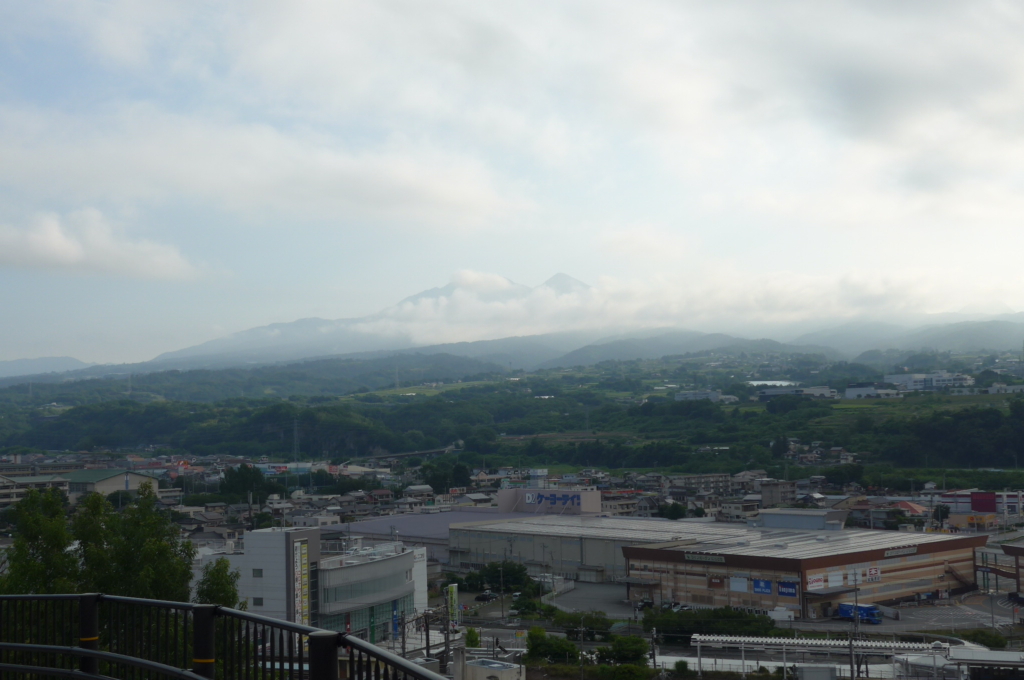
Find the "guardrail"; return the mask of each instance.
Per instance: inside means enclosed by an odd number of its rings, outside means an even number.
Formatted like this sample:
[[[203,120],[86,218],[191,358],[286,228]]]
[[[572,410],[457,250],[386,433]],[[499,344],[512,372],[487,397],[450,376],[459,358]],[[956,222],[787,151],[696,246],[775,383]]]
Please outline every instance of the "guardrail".
[[[214,605],[204,605],[93,594],[69,595],[0,595],[0,679],[31,674],[41,677],[82,677],[99,680],[152,680],[159,677],[180,680],[340,680],[445,680],[441,676],[356,637]]]

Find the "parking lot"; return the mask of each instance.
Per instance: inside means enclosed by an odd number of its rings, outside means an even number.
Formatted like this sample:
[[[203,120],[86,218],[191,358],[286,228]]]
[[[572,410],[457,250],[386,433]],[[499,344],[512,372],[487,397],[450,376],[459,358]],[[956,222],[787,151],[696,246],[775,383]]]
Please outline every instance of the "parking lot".
[[[865,625],[865,632],[890,633],[931,630],[950,630],[992,627],[1005,628],[1013,624],[1012,604],[1003,596],[976,595],[967,598],[965,602],[940,606],[900,607],[901,620],[885,618],[880,625]],[[626,589],[624,585],[607,584],[577,583],[574,590],[559,595],[552,601],[556,606],[566,611],[603,611],[612,619],[633,619],[634,611],[626,599]],[[845,632],[851,627],[848,621],[826,619],[779,623],[779,627],[790,627],[800,630],[811,630]]]

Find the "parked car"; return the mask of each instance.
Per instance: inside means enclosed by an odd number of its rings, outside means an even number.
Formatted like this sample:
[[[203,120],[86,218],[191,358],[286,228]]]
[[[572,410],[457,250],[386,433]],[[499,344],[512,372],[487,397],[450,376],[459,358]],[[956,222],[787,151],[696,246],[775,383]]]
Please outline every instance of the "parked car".
[[[489,592],[485,592],[476,596],[475,599],[476,601],[485,602],[490,602],[499,598],[497,594]]]

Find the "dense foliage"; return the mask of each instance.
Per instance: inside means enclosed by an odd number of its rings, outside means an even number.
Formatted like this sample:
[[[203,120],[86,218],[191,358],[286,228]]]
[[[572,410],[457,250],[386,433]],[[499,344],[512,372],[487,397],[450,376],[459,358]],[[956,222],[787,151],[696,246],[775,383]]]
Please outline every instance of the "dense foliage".
[[[293,365],[220,371],[168,372],[136,377],[131,396],[123,390],[82,394],[108,380],[34,385],[31,401],[25,384],[0,389],[0,451],[54,451],[139,450],[151,447],[178,456],[219,454],[252,457],[346,460],[398,452],[433,451],[452,447],[456,455],[430,460],[421,477],[437,491],[468,485],[471,469],[504,465],[663,469],[670,472],[731,472],[760,467],[775,477],[786,477],[788,438],[840,447],[862,454],[863,468],[843,470],[844,482],[905,487],[920,480],[901,469],[996,468],[1009,471],[1024,461],[1024,400],[1002,396],[957,398],[939,393],[910,395],[901,400],[827,401],[781,398],[764,403],[750,401],[755,389],[702,357],[670,357],[656,362],[607,362],[573,371],[542,371],[514,376],[477,375],[480,381],[376,392],[363,383],[345,395],[346,375],[376,375],[378,387],[387,384],[389,360],[328,360]],[[864,365],[829,363],[810,355],[788,357],[786,377],[804,372],[830,385],[873,376]],[[474,367],[454,357],[405,355],[394,359],[407,374],[422,377],[436,373],[471,378],[464,371]],[[694,387],[719,387],[741,399],[737,404],[674,400],[666,382]],[[216,384],[220,401],[169,392],[146,392],[146,384]],[[771,360],[753,364],[760,374],[775,375]],[[243,485],[226,493],[241,499],[249,489]],[[253,389],[227,388],[244,377]],[[307,480],[309,485],[330,487],[330,480]],[[987,380],[998,374],[982,370],[978,379]],[[1002,477],[990,489],[1010,484]],[[321,392],[306,388],[320,383]]]
[[[675,612],[665,609],[646,609],[643,621],[643,629],[648,632],[656,629],[658,636],[668,644],[689,644],[689,637],[696,633],[759,636],[764,637],[772,634],[775,626],[773,620],[766,616],[750,614],[731,608],[692,610]]]
[[[191,565],[196,551],[192,543],[180,539],[178,528],[158,506],[156,495],[150,484],[144,484],[133,502],[118,513],[102,495],[92,493],[83,499],[69,519],[61,495],[53,491],[42,493],[32,490],[14,508],[15,539],[7,553],[6,569],[0,579],[0,591],[11,593],[65,593],[96,592],[142,598],[187,602],[190,598]]]

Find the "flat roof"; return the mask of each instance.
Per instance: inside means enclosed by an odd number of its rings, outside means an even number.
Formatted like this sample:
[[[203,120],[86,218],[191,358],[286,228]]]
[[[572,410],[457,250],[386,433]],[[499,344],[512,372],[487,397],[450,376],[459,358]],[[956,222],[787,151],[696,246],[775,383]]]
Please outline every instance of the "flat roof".
[[[916,533],[860,529],[850,529],[829,531],[752,527],[741,524],[658,520],[654,519],[577,516],[530,516],[526,518],[489,522],[471,527],[452,527],[508,534],[526,534],[611,540],[630,544],[675,543],[680,545],[659,546],[662,550],[794,559],[806,559],[882,549],[886,550],[962,540],[964,535]]]
[[[418,539],[448,540],[449,528],[452,523],[485,522],[531,517],[532,513],[502,513],[482,511],[454,510],[446,512],[424,513],[414,513],[389,515],[347,524],[321,528],[322,535],[327,540],[333,540],[338,534],[367,535],[390,535],[394,525],[398,541],[414,541]]]

